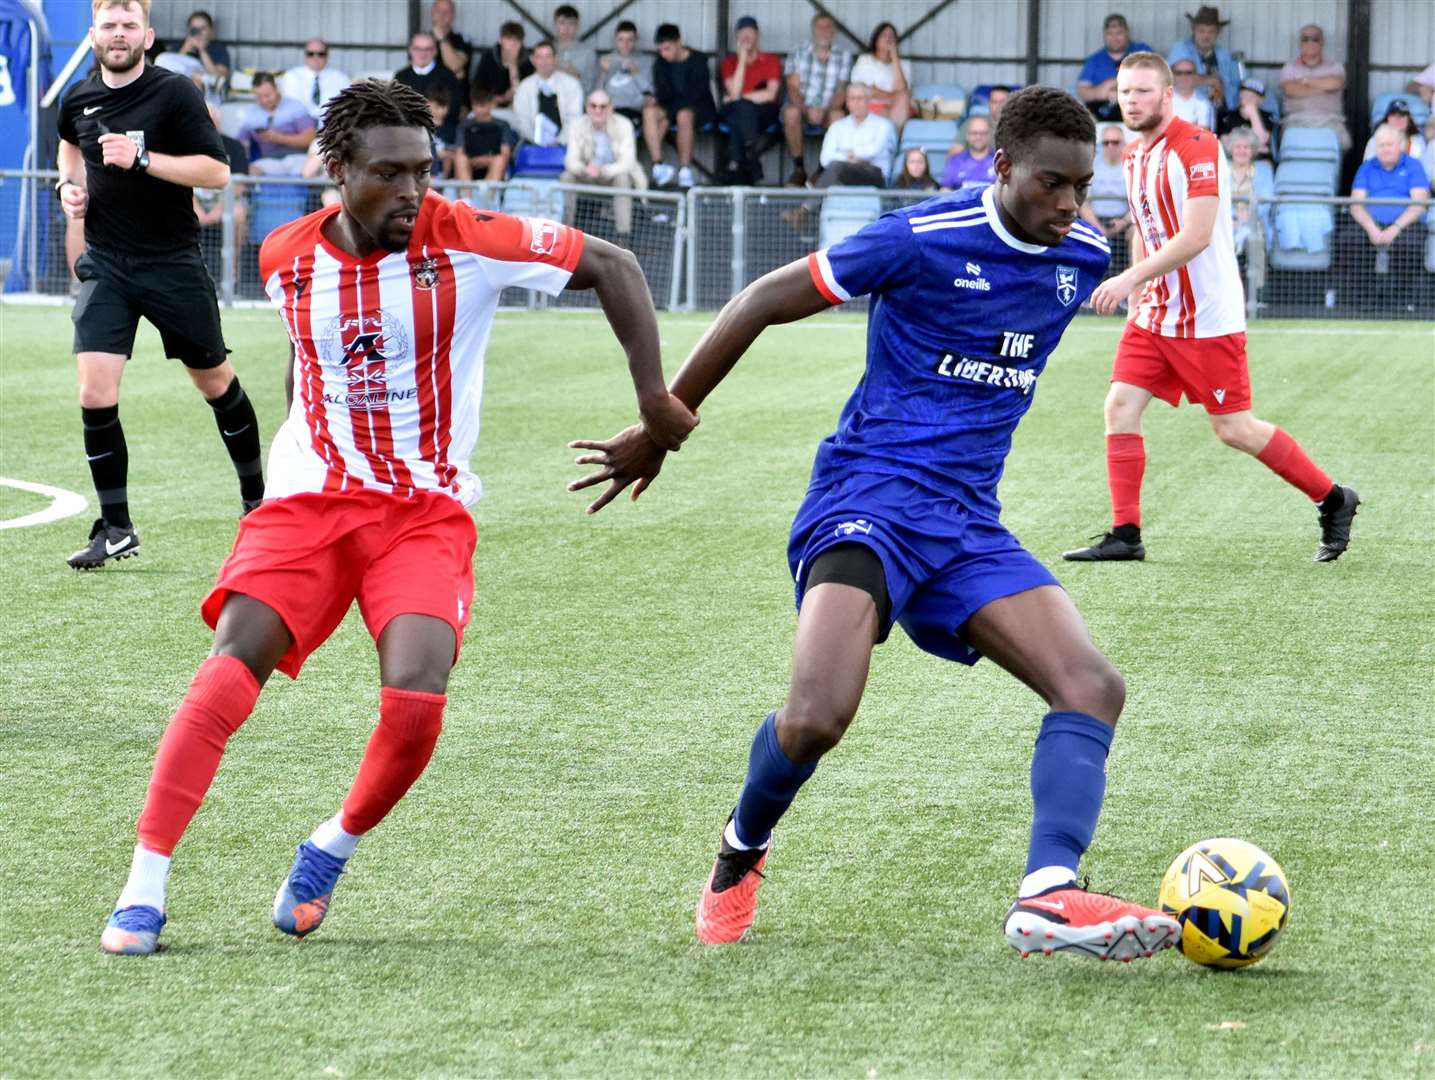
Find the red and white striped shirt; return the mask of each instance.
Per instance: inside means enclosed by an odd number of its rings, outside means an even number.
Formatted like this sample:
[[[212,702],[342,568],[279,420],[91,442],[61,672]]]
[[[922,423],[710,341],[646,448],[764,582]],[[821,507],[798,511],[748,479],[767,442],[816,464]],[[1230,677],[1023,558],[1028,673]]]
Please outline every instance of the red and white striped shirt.
[[[1178,338],[1208,338],[1246,331],[1244,295],[1233,243],[1229,167],[1223,151],[1214,133],[1175,117],[1162,136],[1150,147],[1135,139],[1125,148],[1124,169],[1129,203],[1148,255],[1157,251],[1180,231],[1186,197],[1218,196],[1220,201],[1214,228],[1207,248],[1181,267],[1149,283],[1141,295],[1133,322],[1154,334]]]
[[[583,233],[548,220],[510,217],[457,204],[429,192],[421,208],[406,252],[378,251],[360,260],[327,242],[321,228],[340,208],[328,207],[272,232],[261,248],[260,268],[266,291],[280,313],[294,348],[294,397],[290,413],[274,439],[269,458],[267,495],[374,489],[407,496],[417,490],[441,491],[468,505],[480,498],[481,486],[468,461],[477,440],[485,351],[500,293],[506,287],[527,287],[555,294],[563,289],[582,256]]]

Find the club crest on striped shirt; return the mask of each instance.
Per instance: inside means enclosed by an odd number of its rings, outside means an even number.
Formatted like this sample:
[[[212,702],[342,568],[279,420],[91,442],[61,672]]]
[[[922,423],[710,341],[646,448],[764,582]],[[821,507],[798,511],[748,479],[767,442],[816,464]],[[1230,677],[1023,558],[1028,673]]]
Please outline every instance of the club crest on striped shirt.
[[[1055,270],[1056,274],[1056,289],[1058,298],[1063,305],[1069,306],[1075,299],[1078,293],[1077,281],[1078,277],[1078,268],[1067,266],[1057,266]]]
[[[413,270],[413,278],[416,287],[421,290],[431,290],[437,285],[439,276],[437,264],[433,258],[426,258],[415,266]]]

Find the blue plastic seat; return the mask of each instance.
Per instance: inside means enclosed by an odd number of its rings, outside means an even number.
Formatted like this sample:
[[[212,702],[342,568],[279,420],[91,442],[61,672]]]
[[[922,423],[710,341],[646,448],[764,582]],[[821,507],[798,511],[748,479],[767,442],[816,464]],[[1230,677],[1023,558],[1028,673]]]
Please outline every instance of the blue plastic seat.
[[[1370,121],[1373,126],[1383,120],[1392,101],[1400,100],[1405,102],[1415,123],[1422,126],[1430,114],[1430,107],[1416,94],[1403,91],[1390,91],[1379,95],[1372,101]]]
[[[1321,193],[1331,195],[1335,193],[1338,165],[1319,160],[1282,160],[1275,171],[1275,188],[1278,193],[1291,190],[1300,190],[1310,193]]]
[[[526,177],[505,187],[500,202],[502,212],[511,215],[537,217],[558,220],[562,215],[560,193],[556,191],[556,180]]]
[[[879,217],[882,211],[880,188],[856,186],[835,186],[827,189],[820,217],[820,246],[826,248],[853,234]]]
[[[1279,142],[1279,157],[1282,162],[1297,160],[1309,160],[1324,161],[1339,164],[1341,157],[1341,151],[1337,135],[1331,128],[1318,128],[1288,127],[1282,130]]]
[[[249,242],[260,245],[270,232],[299,218],[305,214],[310,187],[305,185],[282,182],[264,182],[251,187],[249,211]]]

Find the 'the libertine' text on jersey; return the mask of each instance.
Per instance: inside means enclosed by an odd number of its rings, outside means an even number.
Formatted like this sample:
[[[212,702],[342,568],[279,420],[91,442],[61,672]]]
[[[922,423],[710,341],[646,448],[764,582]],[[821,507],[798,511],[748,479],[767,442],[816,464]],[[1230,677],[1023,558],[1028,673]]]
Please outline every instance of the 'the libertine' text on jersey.
[[[275,436],[269,459],[267,495],[372,489],[406,495],[418,490],[440,490],[468,506],[480,496],[479,480],[469,471],[469,458],[478,438],[484,355],[500,293],[506,287],[527,287],[555,294],[564,288],[582,256],[583,233],[548,220],[509,217],[456,204],[430,192],[421,207],[407,251],[356,258],[333,246],[323,235],[323,224],[340,211],[337,206],[315,212],[271,233],[261,249],[260,266],[268,295],[279,310],[294,349],[294,400],[288,417]]]
[[[1162,248],[1182,228],[1185,202],[1188,197],[1218,196],[1219,204],[1212,234],[1206,249],[1181,267],[1151,282],[1142,293],[1132,322],[1154,334],[1178,338],[1208,338],[1246,331],[1244,294],[1235,253],[1232,229],[1231,184],[1227,159],[1214,133],[1178,118],[1173,119],[1161,137],[1149,148],[1138,138],[1126,147],[1124,166],[1130,207],[1148,256]]]
[[[1064,330],[1103,277],[1110,260],[1109,245],[1100,232],[1079,221],[1058,246],[1046,247],[1019,241],[999,219],[994,187],[956,192],[888,213],[837,245],[809,256],[809,268],[818,290],[835,305],[861,294],[874,294],[869,317],[866,371],[841,414],[838,429],[819,446],[812,483],[825,485],[855,472],[905,475],[954,498],[975,514],[998,516],[997,487],[1016,426],[1032,403],[1036,382]]]

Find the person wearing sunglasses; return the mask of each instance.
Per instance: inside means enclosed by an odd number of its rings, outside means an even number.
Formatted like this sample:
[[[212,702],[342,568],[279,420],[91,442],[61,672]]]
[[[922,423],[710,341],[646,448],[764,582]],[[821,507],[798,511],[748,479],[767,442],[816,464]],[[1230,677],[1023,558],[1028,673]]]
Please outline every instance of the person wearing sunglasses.
[[[1213,131],[1217,123],[1212,103],[1198,92],[1197,83],[1199,72],[1194,62],[1188,59],[1180,59],[1170,67],[1174,82],[1174,89],[1172,98],[1173,108],[1176,116],[1187,122]]]
[[[1284,106],[1283,124],[1288,127],[1328,128],[1336,132],[1342,152],[1349,150],[1352,144],[1343,113],[1343,91],[1346,84],[1346,73],[1343,64],[1325,57],[1323,52],[1324,38],[1322,28],[1309,23],[1299,31],[1299,55],[1282,67],[1279,77]]]
[[[321,122],[323,107],[352,81],[346,73],[329,65],[329,47],[322,38],[312,38],[304,44],[304,64],[292,67],[282,74],[279,83],[282,96],[302,103],[316,123]]]
[[[1093,176],[1088,189],[1087,198],[1079,211],[1081,218],[1102,231],[1111,247],[1112,259],[1109,273],[1120,273],[1130,261],[1127,234],[1132,222],[1123,165],[1126,142],[1122,127],[1118,123],[1100,125],[1097,153],[1093,165]]]

